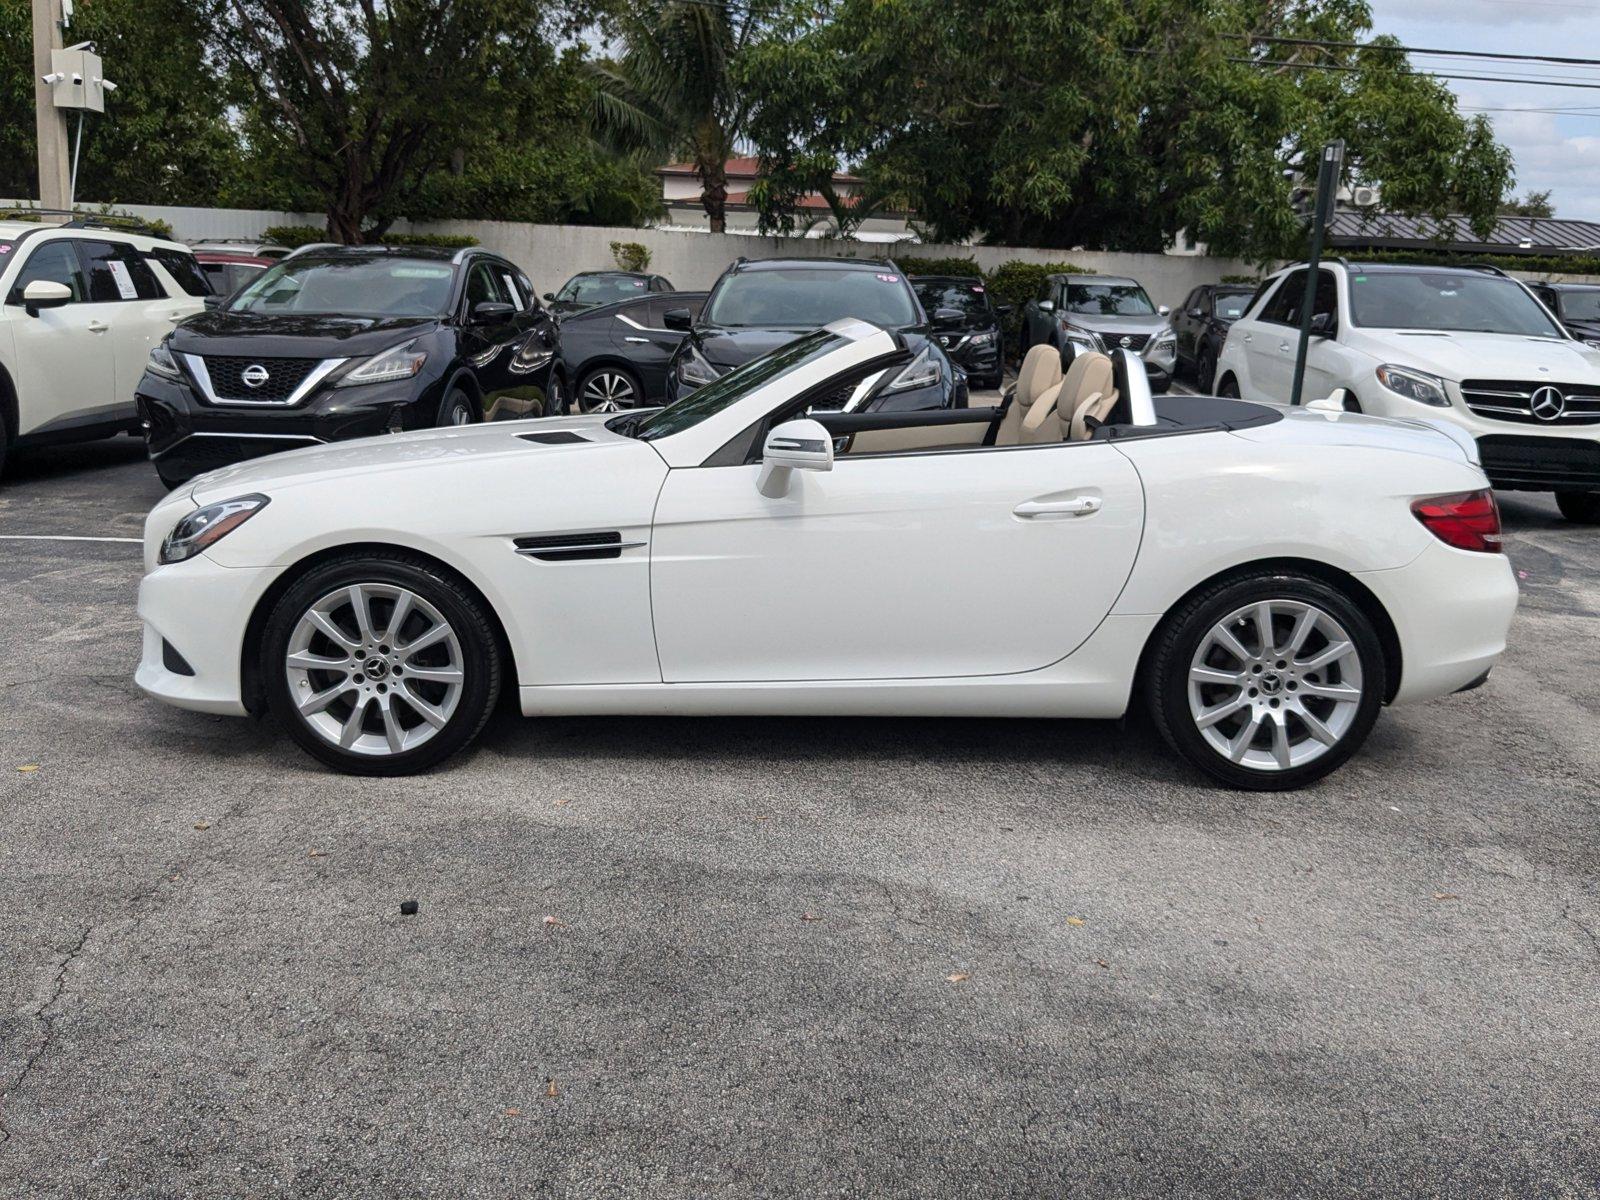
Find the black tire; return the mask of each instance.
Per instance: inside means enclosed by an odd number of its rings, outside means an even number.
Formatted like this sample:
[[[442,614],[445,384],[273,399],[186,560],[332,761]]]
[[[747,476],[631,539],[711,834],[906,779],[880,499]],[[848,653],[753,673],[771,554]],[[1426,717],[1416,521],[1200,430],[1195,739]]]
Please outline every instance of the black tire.
[[[1600,524],[1600,492],[1557,491],[1556,500],[1559,510],[1566,519],[1575,523],[1589,525]]]
[[[1216,362],[1211,352],[1208,348],[1201,351],[1196,367],[1196,383],[1199,390],[1202,394],[1210,394],[1216,376]]]
[[[503,667],[495,629],[481,602],[460,583],[427,559],[398,552],[391,554],[365,553],[319,565],[296,580],[275,604],[264,629],[259,648],[259,668],[270,710],[307,754],[340,771],[357,775],[398,776],[425,771],[467,746],[478,736],[492,711],[500,690]],[[460,693],[447,720],[415,748],[366,754],[333,744],[303,716],[291,694],[286,662],[290,641],[302,617],[321,600],[353,584],[406,589],[442,615],[456,637],[460,652]],[[351,685],[326,709],[337,720],[346,720],[355,707],[350,694],[364,696],[367,683],[361,670],[349,677],[363,676],[362,691]],[[368,706],[357,728],[377,736],[383,730],[382,713]],[[340,672],[318,672],[313,688],[337,681]],[[396,646],[392,660],[414,664],[421,655],[406,656]],[[420,709],[401,707],[401,719],[420,718]],[[376,604],[372,606],[372,625],[387,619]],[[436,692],[422,698],[444,707]]]
[[[11,434],[4,412],[0,410],[0,478],[3,478]]]
[[[552,371],[546,389],[546,399],[542,416],[555,416],[566,415],[570,408],[565,389],[565,377],[558,371]]]
[[[585,414],[622,411],[640,406],[644,398],[644,389],[638,377],[634,372],[619,366],[607,364],[586,371],[580,379],[574,393],[574,402],[578,411]],[[590,395],[591,386],[602,380],[614,381],[608,389],[617,407],[602,407],[603,401]],[[627,389],[625,396],[614,389],[623,387]]]
[[[1168,744],[1194,767],[1232,788],[1266,791],[1287,790],[1303,787],[1333,772],[1361,747],[1376,720],[1385,693],[1386,667],[1382,643],[1368,616],[1345,592],[1317,578],[1286,572],[1261,571],[1221,580],[1183,602],[1158,628],[1148,659],[1144,685],[1149,711]],[[1301,687],[1350,687],[1354,675],[1341,665],[1307,673],[1295,670],[1294,656],[1283,650],[1289,669],[1279,676],[1268,661],[1265,673],[1244,663],[1238,677],[1261,686],[1249,689],[1229,684],[1207,697],[1208,684],[1196,685],[1201,704],[1223,708],[1231,686],[1242,708],[1211,726],[1220,739],[1238,742],[1246,755],[1272,756],[1274,719],[1302,749],[1313,749],[1314,757],[1290,767],[1253,766],[1233,761],[1207,738],[1191,705],[1190,672],[1203,645],[1230,615],[1268,601],[1313,606],[1337,623],[1354,649],[1360,672],[1360,695],[1337,720],[1331,715],[1334,703],[1297,690]],[[1316,751],[1310,727],[1293,709],[1296,702],[1328,730],[1343,723],[1335,743]],[[1336,645],[1316,625],[1307,643],[1310,663],[1318,652]],[[1273,644],[1282,647],[1291,630],[1281,624]],[[1246,624],[1240,622],[1239,641],[1251,649]],[[1254,717],[1260,717],[1259,733],[1245,733]],[[1291,614],[1276,612],[1273,616],[1289,622]]]
[[[1220,397],[1238,399],[1240,395],[1238,384],[1234,377],[1230,374],[1220,381],[1215,394]]]
[[[438,427],[458,426],[475,423],[482,419],[481,406],[477,404],[465,389],[455,386],[450,389],[441,404],[436,421]]]
[[[194,476],[187,474],[175,474],[164,469],[159,464],[155,464],[155,470],[161,483],[169,491],[173,490],[185,483]]]
[[[1358,398],[1353,391],[1346,389],[1346,393],[1343,405],[1345,411],[1358,414],[1362,414],[1363,410]]]

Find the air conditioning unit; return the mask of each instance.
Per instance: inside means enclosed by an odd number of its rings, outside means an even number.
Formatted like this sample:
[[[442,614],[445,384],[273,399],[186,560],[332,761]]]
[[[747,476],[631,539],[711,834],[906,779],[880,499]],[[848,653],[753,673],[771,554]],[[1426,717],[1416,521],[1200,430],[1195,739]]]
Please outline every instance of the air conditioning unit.
[[[1369,186],[1357,186],[1352,189],[1350,199],[1353,206],[1360,208],[1366,208],[1375,207],[1379,202],[1380,196],[1377,188]]]

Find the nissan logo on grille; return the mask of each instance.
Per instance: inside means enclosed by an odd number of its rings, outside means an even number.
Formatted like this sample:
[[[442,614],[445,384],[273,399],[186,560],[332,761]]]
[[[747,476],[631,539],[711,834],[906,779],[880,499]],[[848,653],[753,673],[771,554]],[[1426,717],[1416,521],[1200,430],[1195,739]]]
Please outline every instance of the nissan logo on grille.
[[[1119,344],[1121,348],[1127,348],[1131,347],[1132,343],[1131,337],[1125,335],[1120,340]]]
[[[1539,420],[1548,422],[1558,420],[1564,413],[1566,406],[1566,396],[1554,386],[1545,386],[1539,388],[1532,393],[1530,404],[1532,415]]]
[[[240,378],[245,385],[252,388],[259,388],[267,382],[270,376],[266,368],[259,364],[252,364],[242,371]]]

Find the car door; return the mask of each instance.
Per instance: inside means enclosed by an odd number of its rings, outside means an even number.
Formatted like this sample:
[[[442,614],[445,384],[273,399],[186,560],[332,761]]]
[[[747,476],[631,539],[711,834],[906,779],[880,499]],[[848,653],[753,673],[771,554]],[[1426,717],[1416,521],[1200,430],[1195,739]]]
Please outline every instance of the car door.
[[[17,373],[18,437],[117,420],[134,412],[131,392],[123,405],[116,388],[115,360],[108,324],[95,306],[88,303],[88,289],[81,262],[70,237],[25,241],[26,254],[4,297],[15,339]],[[72,291],[72,301],[60,307],[40,309],[36,317],[27,316],[22,306],[25,287],[38,279],[63,284]]]
[[[1267,301],[1257,319],[1247,323],[1241,335],[1252,395],[1245,397],[1276,403],[1288,403],[1294,357],[1294,343],[1298,336],[1298,316],[1303,298],[1306,272],[1302,269],[1292,272],[1282,280]]]
[[[1014,674],[1048,666],[1087,640],[1114,603],[1132,568],[1141,536],[1144,504],[1140,481],[1130,462],[1107,442],[839,457],[830,472],[795,471],[786,495],[769,499],[756,488],[760,464],[675,469],[669,475],[657,504],[652,541],[651,603],[664,682],[701,682],[900,679]]]
[[[144,372],[150,350],[170,332],[178,320],[200,310],[204,302],[169,297],[143,255],[132,244],[93,238],[74,238],[88,287],[87,307],[95,320],[108,327],[105,336],[113,351],[116,397],[133,409],[133,391]]]
[[[1203,328],[1206,314],[1204,307],[1207,290],[1204,286],[1194,289],[1170,318],[1180,358],[1186,362],[1193,362],[1197,354],[1199,330]]]
[[[461,358],[474,375],[482,396],[482,419],[488,421],[543,416],[552,350],[537,326],[542,313],[530,312],[518,287],[513,268],[492,258],[478,257],[468,265],[461,310]],[[479,304],[508,305],[512,311],[508,314],[480,319],[476,311]]]
[[[611,338],[614,350],[632,366],[639,379],[647,401],[655,402],[665,395],[667,369],[686,333],[665,328],[665,312],[687,308],[697,316],[698,307],[670,294],[662,294],[640,301],[620,306],[611,324]]]

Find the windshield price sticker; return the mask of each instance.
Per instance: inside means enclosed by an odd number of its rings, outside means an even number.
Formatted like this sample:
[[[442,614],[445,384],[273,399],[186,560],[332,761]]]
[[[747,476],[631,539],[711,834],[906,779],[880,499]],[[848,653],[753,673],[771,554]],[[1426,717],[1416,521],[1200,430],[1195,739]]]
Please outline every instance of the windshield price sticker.
[[[116,284],[120,297],[125,300],[137,299],[137,290],[125,263],[116,259],[108,259],[107,265]]]
[[[895,283],[899,282],[899,276],[892,274],[879,273],[875,276],[880,282],[891,283]]]

